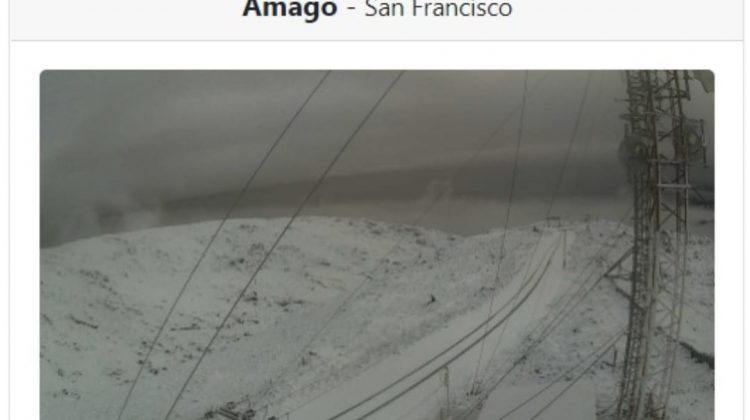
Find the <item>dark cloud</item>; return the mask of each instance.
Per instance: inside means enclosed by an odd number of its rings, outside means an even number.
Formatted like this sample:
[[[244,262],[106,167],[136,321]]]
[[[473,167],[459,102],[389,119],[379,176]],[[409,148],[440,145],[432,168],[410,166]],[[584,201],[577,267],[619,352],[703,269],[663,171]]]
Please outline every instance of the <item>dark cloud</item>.
[[[324,72],[318,71],[46,71],[41,78],[41,142],[42,244],[52,244],[109,230],[156,225],[169,220],[176,203],[188,203],[195,210],[202,201],[236,191]],[[357,196],[357,190],[368,191],[372,199],[408,200],[423,192],[431,179],[446,175],[470,158],[476,149],[520,103],[524,71],[413,71],[407,72],[333,170],[332,177],[340,180],[329,199]],[[302,185],[315,178],[396,74],[392,71],[335,71],[317,93],[260,174],[256,186],[283,194],[283,186]],[[531,71],[528,86],[537,88],[528,96],[518,189],[529,196],[543,196],[558,175],[559,166],[573,131],[576,112],[588,74],[581,71]],[[625,95],[620,72],[593,72],[571,164],[571,186],[565,194],[584,193],[594,197],[619,194],[626,185],[615,154],[623,133],[623,104],[614,100]],[[454,195],[501,199],[506,188],[500,187],[509,167],[518,130],[517,114],[499,129],[495,138],[462,177],[450,180]],[[696,85],[688,113],[706,119],[709,132],[713,131],[713,99]],[[103,229],[102,221],[126,216],[131,222]],[[711,169],[697,175],[698,181],[711,186],[713,182]],[[201,213],[204,218],[218,218],[217,211]]]

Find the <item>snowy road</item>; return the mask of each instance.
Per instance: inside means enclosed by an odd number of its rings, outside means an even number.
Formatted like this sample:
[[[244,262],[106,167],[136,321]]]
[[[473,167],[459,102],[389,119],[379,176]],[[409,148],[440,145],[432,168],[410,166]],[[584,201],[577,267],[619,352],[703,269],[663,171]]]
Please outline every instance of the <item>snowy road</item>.
[[[530,266],[514,279],[510,287],[496,298],[491,322],[485,327],[480,325],[487,321],[489,303],[452,321],[439,331],[419,341],[405,351],[384,360],[362,374],[290,413],[290,418],[301,418],[312,420],[337,418],[346,419],[372,418],[377,419],[398,419],[406,414],[417,416],[436,409],[435,405],[419,404],[420,414],[413,407],[435,390],[444,378],[443,365],[450,361],[450,379],[453,383],[451,392],[465,393],[471,382],[479,355],[480,345],[475,345],[486,333],[486,345],[483,362],[487,360],[500,336],[503,336],[499,350],[516,348],[524,337],[526,329],[544,315],[543,309],[559,296],[554,279],[559,277],[562,266],[562,236],[557,232],[546,232],[542,237],[530,261]],[[445,401],[445,391],[436,393]],[[512,324],[512,328],[502,327],[505,322]],[[359,402],[369,398],[365,404],[354,406]],[[409,372],[408,378],[398,381]],[[467,332],[473,330],[473,334],[466,336]],[[460,344],[450,347],[460,340]]]

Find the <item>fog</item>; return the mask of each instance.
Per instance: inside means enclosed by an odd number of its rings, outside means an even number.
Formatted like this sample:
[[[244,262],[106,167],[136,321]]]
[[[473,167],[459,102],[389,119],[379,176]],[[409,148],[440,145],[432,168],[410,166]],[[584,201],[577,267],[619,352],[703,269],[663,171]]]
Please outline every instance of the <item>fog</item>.
[[[41,245],[47,246],[104,233],[221,218],[234,196],[324,73],[320,71],[45,71],[41,77]],[[305,214],[356,216],[410,224],[432,196],[442,196],[442,204],[420,223],[462,234],[480,232],[500,225],[504,215],[519,128],[519,109],[525,75],[523,71],[407,71],[341,157]],[[555,214],[568,218],[601,217],[616,219],[630,206],[629,189],[616,153],[624,132],[623,114],[625,89],[621,71],[530,71],[521,150],[511,224],[527,223],[542,218],[561,171],[581,100],[585,103],[569,161],[564,173]],[[234,217],[288,216],[394,77],[395,71],[333,71],[266,163]],[[686,111],[690,117],[705,119],[709,145],[709,167],[692,170],[691,179],[705,192],[713,190],[713,95],[704,93],[697,82],[692,86],[693,98]],[[700,220],[714,218],[711,210],[698,210]]]

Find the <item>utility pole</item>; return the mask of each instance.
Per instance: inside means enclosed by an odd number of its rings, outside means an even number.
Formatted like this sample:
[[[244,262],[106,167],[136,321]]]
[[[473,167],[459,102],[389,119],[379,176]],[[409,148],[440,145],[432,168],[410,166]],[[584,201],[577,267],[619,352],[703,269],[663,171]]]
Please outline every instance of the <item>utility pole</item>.
[[[446,390],[446,400],[445,413],[443,419],[448,420],[450,419],[452,415],[451,411],[450,390],[450,379],[449,366],[446,365],[444,368],[443,382],[445,386]]]
[[[621,157],[627,161],[629,179],[634,190],[634,241],[628,334],[622,378],[615,418],[619,420],[662,420],[666,418],[675,361],[678,347],[683,304],[686,261],[688,197],[690,189],[688,170],[693,161],[705,158],[705,142],[701,123],[684,117],[683,103],[690,100],[690,74],[686,71],[664,70],[655,71],[635,70],[626,72],[628,113],[623,116],[627,122],[625,139],[620,147]]]

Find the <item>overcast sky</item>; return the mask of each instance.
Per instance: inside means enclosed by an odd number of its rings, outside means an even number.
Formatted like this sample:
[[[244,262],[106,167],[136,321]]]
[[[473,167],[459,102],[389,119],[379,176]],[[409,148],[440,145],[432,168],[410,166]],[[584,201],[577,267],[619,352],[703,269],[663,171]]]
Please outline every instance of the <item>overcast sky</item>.
[[[322,71],[46,71],[41,78],[41,208],[43,244],[90,235],[101,213],[130,210],[183,199],[192,199],[239,190],[259,160],[321,77]],[[520,104],[525,74],[521,71],[407,71],[368,122],[334,169],[333,176],[411,169],[451,167],[463,162]],[[546,182],[560,170],[550,162],[560,161],[571,137],[579,102],[585,100],[573,161],[607,189],[617,190],[625,186],[615,153],[624,131],[623,110],[624,85],[621,72],[530,71],[523,139],[523,168],[533,168],[519,174],[519,188],[533,181]],[[397,73],[392,71],[333,71],[300,116],[260,174],[256,186],[315,179]],[[518,116],[514,113],[479,158],[479,162],[510,162],[518,131]],[[705,119],[711,142],[713,129],[713,97],[703,92],[696,82],[688,115]],[[692,178],[709,185],[713,182],[711,169]],[[589,87],[584,99],[584,88],[590,76]]]

